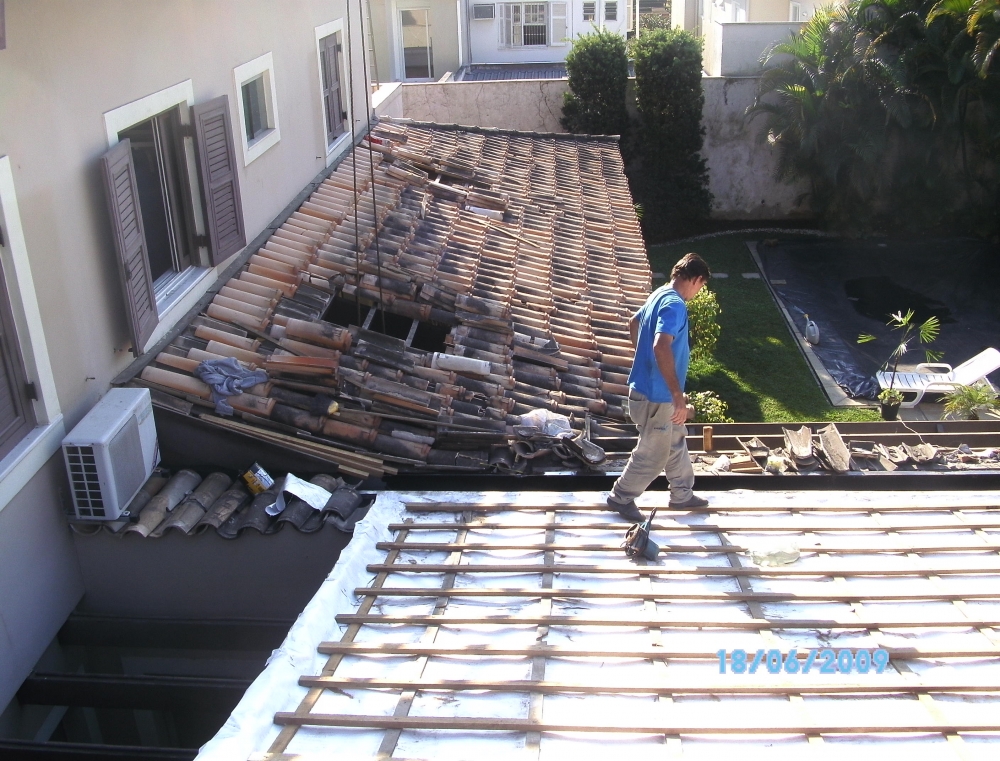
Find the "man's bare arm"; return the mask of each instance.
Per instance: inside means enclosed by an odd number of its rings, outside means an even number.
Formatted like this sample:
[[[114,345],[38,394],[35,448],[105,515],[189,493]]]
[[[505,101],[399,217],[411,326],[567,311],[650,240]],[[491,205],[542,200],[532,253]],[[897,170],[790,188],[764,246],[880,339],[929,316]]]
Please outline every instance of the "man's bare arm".
[[[629,320],[629,329],[630,337],[633,348],[637,347],[639,327],[640,323],[638,317],[638,312]]]
[[[686,417],[685,398],[680,386],[676,373],[674,357],[672,350],[673,335],[665,333],[656,333],[653,345],[653,352],[659,370],[671,394],[674,406],[673,422],[679,425],[685,423]]]

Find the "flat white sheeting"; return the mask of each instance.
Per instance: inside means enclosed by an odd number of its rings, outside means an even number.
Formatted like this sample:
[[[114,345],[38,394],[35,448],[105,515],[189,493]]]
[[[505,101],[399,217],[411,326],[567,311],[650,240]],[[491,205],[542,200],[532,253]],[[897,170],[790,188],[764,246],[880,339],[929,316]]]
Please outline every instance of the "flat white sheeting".
[[[386,557],[374,544],[394,538],[386,526],[404,519],[404,502],[558,505],[556,543],[617,545],[622,538],[616,531],[574,530],[572,524],[600,522],[602,512],[573,511],[571,503],[599,504],[604,493],[423,493],[381,493],[332,571],[218,734],[202,748],[198,761],[243,761],[265,752],[281,729],[272,723],[274,713],[294,711],[308,690],[298,686],[298,676],[319,674],[329,657],[315,651],[320,641],[339,640],[345,627],[335,623],[336,614],[354,612],[360,603],[352,591],[373,581],[365,567]],[[890,492],[736,492],[709,494],[712,510],[735,506],[802,510],[787,520],[819,526],[875,524],[867,513],[809,512],[808,507],[839,506],[875,507],[949,505],[940,511],[883,513],[893,525],[955,524],[955,530],[888,535],[865,532],[766,534],[744,531],[727,532],[734,545],[796,538],[805,552],[815,542],[832,546],[969,545],[969,551],[908,555],[849,554],[824,557],[806,553],[793,567],[998,567],[998,554],[976,543],[1000,539],[1000,529],[973,534],[951,510],[997,506],[999,493]],[[637,724],[732,714],[735,723],[817,722],[927,721],[933,716],[916,696],[808,696],[796,702],[781,696],[726,696],[564,695],[544,697],[544,720],[586,724]],[[971,628],[886,628],[875,634],[863,630],[775,631],[664,628],[552,626],[546,643],[596,649],[665,647],[714,653],[717,649],[870,648],[881,646],[994,647],[997,636]],[[787,684],[899,681],[1000,683],[1000,665],[994,660],[912,661],[916,675],[902,677],[891,668],[883,674],[795,676],[718,674],[717,661],[657,663],[642,660],[547,658],[545,680],[595,684],[676,683]],[[884,761],[886,754],[918,761],[954,755],[943,735],[824,738],[819,748],[800,736],[683,737],[683,758],[800,759],[816,756]],[[555,572],[554,588],[629,592],[663,589],[678,593],[740,591],[735,577],[685,576],[637,577],[622,552],[585,552],[568,549],[556,552],[556,563],[611,564],[623,572],[580,576]],[[934,579],[915,577],[849,578],[842,581],[788,578],[753,578],[753,590],[830,594],[855,591],[908,593],[996,591],[997,577],[943,575]],[[752,617],[744,602],[648,602],[624,599],[553,599],[551,614],[670,620],[728,620]],[[404,730],[393,754],[401,758],[460,759],[513,757],[524,754],[524,733]],[[427,692],[418,693],[409,715],[525,718],[531,698],[523,693]],[[604,759],[616,750],[663,753],[663,736],[552,733],[542,737],[541,761]],[[369,759],[376,755],[384,730],[302,727],[286,750],[306,758]],[[424,679],[528,679],[532,659],[519,657],[465,658],[430,657],[421,673]],[[440,627],[437,644],[528,646],[536,641],[536,627],[487,624]],[[391,715],[397,706],[399,690],[326,691],[313,712]],[[391,574],[385,585],[428,588],[428,597],[379,597],[372,614],[431,614],[443,574]],[[884,620],[957,620],[962,614],[953,602],[866,602],[863,617]],[[452,598],[446,616],[532,615],[544,612],[539,598]],[[337,676],[422,678],[417,657],[344,657]],[[994,721],[1000,702],[993,695],[937,695],[932,703],[941,720]],[[847,602],[765,604],[768,617],[858,620],[858,610]],[[473,529],[465,540],[470,543],[541,544],[543,529]],[[542,574],[458,574],[454,586],[539,587]],[[426,632],[423,626],[365,625],[357,642],[421,642]],[[484,549],[464,552],[463,562],[499,564],[542,563],[540,551]],[[672,553],[659,562],[666,567],[730,565],[725,554]],[[996,759],[1000,742],[996,736],[963,736],[965,759]],[[716,531],[656,534],[661,544],[720,544]],[[483,513],[491,523],[543,524],[543,511]],[[968,602],[969,617],[1000,620],[1000,601]],[[443,563],[446,552],[402,551],[396,563]],[[408,541],[455,542],[457,531],[415,531]],[[774,522],[786,516],[739,512],[725,516],[730,523]],[[417,524],[458,521],[456,513],[407,513]],[[665,505],[667,493],[650,493],[639,500],[640,506]],[[684,521],[714,523],[717,516],[687,514]],[[656,520],[669,525],[673,518],[667,510]]]

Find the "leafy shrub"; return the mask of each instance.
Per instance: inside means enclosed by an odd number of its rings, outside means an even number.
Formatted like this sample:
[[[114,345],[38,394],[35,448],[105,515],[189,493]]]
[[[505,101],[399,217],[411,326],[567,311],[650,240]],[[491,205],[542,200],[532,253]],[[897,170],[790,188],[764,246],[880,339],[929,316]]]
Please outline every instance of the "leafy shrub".
[[[698,221],[708,216],[712,203],[705,160],[700,155],[705,131],[701,124],[704,99],[702,84],[702,42],[687,32],[677,29],[657,29],[641,35],[634,44],[636,105],[640,115],[639,144],[640,161],[633,168],[633,191],[645,208],[642,224],[648,241],[660,240],[692,230]]]
[[[689,326],[690,357],[694,361],[711,359],[716,344],[721,333],[721,327],[718,320],[721,311],[714,293],[706,287],[701,289],[697,295],[687,302]]]
[[[670,29],[672,25],[671,15],[669,11],[671,10],[669,3],[663,13],[644,13],[639,16],[639,27],[640,31],[639,36],[644,32],[659,29]]]
[[[703,391],[701,392],[691,392],[687,394],[689,402],[694,405],[696,413],[695,422],[702,423],[730,423],[734,420],[727,416],[728,406],[714,391]]]
[[[978,420],[983,412],[997,412],[1000,399],[988,383],[979,383],[968,386],[959,386],[945,396],[945,404],[944,409],[947,415],[954,418]]]
[[[580,36],[575,40],[566,60],[570,91],[564,95],[563,114],[560,121],[564,129],[574,133],[626,136],[629,129],[629,119],[626,109],[626,91],[628,79],[628,64],[625,41],[621,36],[605,29]]]

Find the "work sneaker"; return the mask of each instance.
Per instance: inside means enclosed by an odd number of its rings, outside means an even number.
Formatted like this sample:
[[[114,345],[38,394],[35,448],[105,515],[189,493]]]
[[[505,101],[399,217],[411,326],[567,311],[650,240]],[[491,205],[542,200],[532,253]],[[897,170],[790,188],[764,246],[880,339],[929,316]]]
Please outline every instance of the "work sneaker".
[[[678,502],[670,501],[667,506],[672,509],[677,509],[692,508],[705,507],[709,505],[709,500],[693,495],[684,502]]]
[[[608,497],[607,504],[610,509],[618,513],[624,518],[632,522],[639,523],[643,522],[645,519],[642,513],[638,508],[633,499],[626,503],[619,503]]]

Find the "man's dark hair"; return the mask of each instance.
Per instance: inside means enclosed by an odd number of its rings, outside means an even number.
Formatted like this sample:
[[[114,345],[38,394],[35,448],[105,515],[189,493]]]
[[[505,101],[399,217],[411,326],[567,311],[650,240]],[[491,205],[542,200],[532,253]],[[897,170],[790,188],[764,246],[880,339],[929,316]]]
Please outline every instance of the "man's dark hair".
[[[710,269],[707,264],[698,254],[692,253],[688,253],[675,264],[671,272],[671,279],[675,280],[679,279],[692,280],[699,278],[709,279],[711,275]]]

